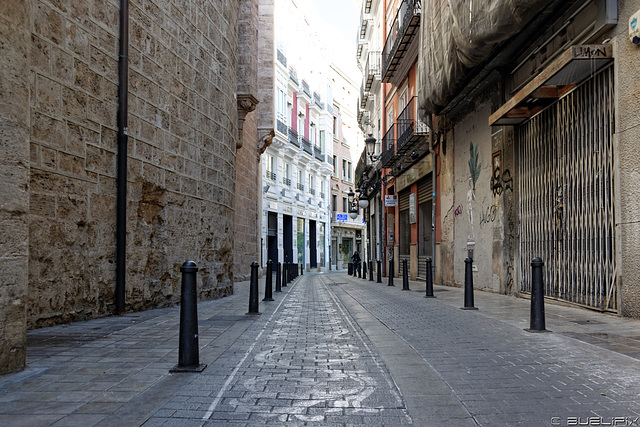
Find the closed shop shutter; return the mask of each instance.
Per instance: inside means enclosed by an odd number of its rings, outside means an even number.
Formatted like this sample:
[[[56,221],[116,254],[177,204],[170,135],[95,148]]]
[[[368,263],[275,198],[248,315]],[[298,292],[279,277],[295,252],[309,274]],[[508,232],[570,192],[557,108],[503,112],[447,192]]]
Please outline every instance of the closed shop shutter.
[[[433,185],[432,184],[431,173],[426,178],[422,179],[418,184],[418,205],[432,200]]]
[[[407,210],[409,209],[410,197],[410,192],[411,194],[410,188],[399,193],[398,202],[400,211]]]

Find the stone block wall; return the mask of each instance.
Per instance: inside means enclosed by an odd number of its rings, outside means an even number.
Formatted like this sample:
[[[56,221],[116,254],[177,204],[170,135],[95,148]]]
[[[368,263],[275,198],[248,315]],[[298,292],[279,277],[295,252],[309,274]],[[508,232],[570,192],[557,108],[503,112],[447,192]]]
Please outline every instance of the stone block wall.
[[[236,171],[237,113],[236,98],[238,47],[238,1],[228,0],[185,1],[177,4],[151,0],[130,1],[129,103],[126,310],[138,310],[177,303],[180,296],[180,265],[188,259],[198,263],[200,299],[231,294],[233,277],[234,190]],[[119,2],[114,0],[71,0],[64,2],[29,0],[33,20],[28,78],[30,85],[30,151],[29,282],[28,323],[32,327],[111,314],[114,306],[116,198],[116,133]]]
[[[22,0],[8,0],[3,2],[0,8],[0,374],[16,371],[24,366],[26,358],[26,310],[28,282],[27,277],[29,235],[28,228],[29,199],[28,195],[29,181],[29,69],[27,61],[31,46],[29,5]]]

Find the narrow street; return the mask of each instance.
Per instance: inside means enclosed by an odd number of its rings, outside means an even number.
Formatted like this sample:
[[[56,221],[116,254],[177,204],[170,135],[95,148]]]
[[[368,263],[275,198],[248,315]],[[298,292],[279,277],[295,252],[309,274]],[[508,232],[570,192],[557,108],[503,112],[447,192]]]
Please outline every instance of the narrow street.
[[[530,301],[476,291],[476,311],[462,310],[463,289],[435,286],[436,299],[424,298],[424,283],[411,281],[411,291],[402,291],[401,280],[394,287],[348,276],[345,272],[306,273],[275,294],[273,302],[260,302],[261,316],[245,316],[248,305],[248,283],[238,284],[235,296],[199,304],[200,362],[209,365],[202,373],[168,374],[177,361],[179,307],[29,331],[28,369],[0,378],[0,425],[129,426],[288,425],[481,426],[607,425],[640,425],[640,322],[567,306],[546,304],[548,333],[527,333]]]

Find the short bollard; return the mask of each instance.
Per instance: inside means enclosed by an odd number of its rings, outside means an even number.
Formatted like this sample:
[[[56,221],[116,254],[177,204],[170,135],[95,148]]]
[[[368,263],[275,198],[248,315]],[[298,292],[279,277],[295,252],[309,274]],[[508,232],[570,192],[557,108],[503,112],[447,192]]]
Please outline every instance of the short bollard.
[[[261,314],[259,311],[259,299],[258,292],[259,294],[258,275],[258,263],[254,261],[251,265],[250,289],[249,302],[249,310],[247,315],[257,315]]]
[[[364,280],[368,279],[367,278],[367,265],[366,261],[363,261],[362,264],[362,275]]]
[[[283,267],[282,276],[282,287],[287,287],[287,264],[288,263],[284,262],[283,263],[282,269]]]
[[[409,287],[408,272],[408,264],[407,259],[403,259],[403,291],[407,291],[411,289]]]
[[[382,273],[381,264],[381,260],[377,260],[377,283],[382,283]]]
[[[359,278],[361,278],[362,272],[362,267],[361,262],[359,262],[356,264],[357,276]],[[354,275],[355,277],[355,274]]]
[[[267,270],[265,284],[265,296],[263,301],[274,301],[272,296],[273,286],[273,262],[270,258],[267,263]]]
[[[300,266],[300,275],[302,276],[304,273],[304,266],[302,263]]]
[[[544,264],[541,258],[537,257],[531,261],[532,271],[532,289],[531,296],[530,319],[530,328],[524,330],[531,332],[549,332],[545,327],[544,298],[543,273],[543,266]]]
[[[436,298],[433,293],[433,289],[432,268],[432,260],[430,257],[426,259],[426,293],[425,298]]]
[[[208,365],[199,363],[198,327],[197,308],[196,279],[198,269],[194,261],[187,261],[182,266],[180,270],[182,272],[180,318],[179,345],[179,359],[178,364],[169,372],[202,372]]]
[[[353,263],[348,263],[348,275],[353,275]]]
[[[277,270],[276,271],[276,281],[275,292],[282,292],[281,273],[281,264],[279,261],[276,266]]]
[[[370,259],[369,264],[369,281],[373,281],[373,263]]]
[[[473,287],[472,264],[472,259],[468,257],[464,260],[465,264],[465,279],[464,302],[464,307],[461,309],[470,310],[478,310],[474,305]]]
[[[393,260],[389,260],[388,279],[388,286],[394,286],[393,278],[394,274],[394,269]]]

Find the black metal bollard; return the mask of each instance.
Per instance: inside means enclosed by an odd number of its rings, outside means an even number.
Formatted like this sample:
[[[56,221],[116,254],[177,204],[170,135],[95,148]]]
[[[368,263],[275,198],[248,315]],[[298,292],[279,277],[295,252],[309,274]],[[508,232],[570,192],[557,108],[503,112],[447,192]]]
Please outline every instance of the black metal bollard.
[[[300,275],[303,275],[304,273],[304,266],[302,263],[300,266]]]
[[[267,269],[265,285],[265,296],[263,301],[274,301],[272,296],[273,286],[273,276],[272,278],[273,270],[273,262],[270,258],[267,263]]]
[[[433,291],[432,267],[432,260],[430,257],[426,259],[426,293],[425,298],[435,298]]]
[[[249,304],[249,310],[247,315],[257,315],[261,314],[259,311],[259,299],[258,292],[259,294],[258,275],[258,263],[254,261],[251,265],[250,289]]]
[[[362,263],[362,275],[364,280],[368,279],[367,278],[367,263],[368,262],[364,261]]]
[[[411,289],[409,287],[408,272],[408,264],[407,259],[403,259],[403,291],[407,291]]]
[[[276,281],[275,292],[282,292],[281,273],[281,264],[282,263],[278,262],[276,268],[277,268],[276,273]]]
[[[465,264],[465,282],[464,301],[464,305],[463,309],[468,310],[475,310],[478,308],[474,307],[473,286],[472,265],[472,259],[468,257],[464,260]]]
[[[284,262],[283,263],[282,269],[283,267],[282,276],[282,287],[287,287],[287,264],[288,263]]]
[[[286,282],[287,284],[291,282],[291,273],[290,264],[291,263],[287,262],[285,264],[286,275],[285,273],[286,278]]]
[[[537,257],[531,262],[532,270],[532,288],[531,297],[530,320],[530,328],[525,330],[532,332],[542,332],[546,331],[545,326],[544,299],[543,272],[543,266],[544,264],[541,258]]]
[[[196,280],[198,269],[194,261],[187,261],[182,265],[180,270],[182,274],[181,291],[180,322],[179,345],[179,359],[178,364],[169,372],[202,372],[208,365],[199,363],[198,327],[197,308]]]
[[[359,278],[361,278],[362,273],[362,269],[361,262],[359,262],[356,264],[357,276]],[[355,274],[354,275],[355,277]]]
[[[389,260],[388,280],[388,286],[394,286],[393,279],[394,273],[394,269],[393,260]]]
[[[381,260],[377,260],[377,283],[382,283],[382,273],[381,264]]]
[[[369,264],[369,281],[373,281],[373,263],[370,259]]]

